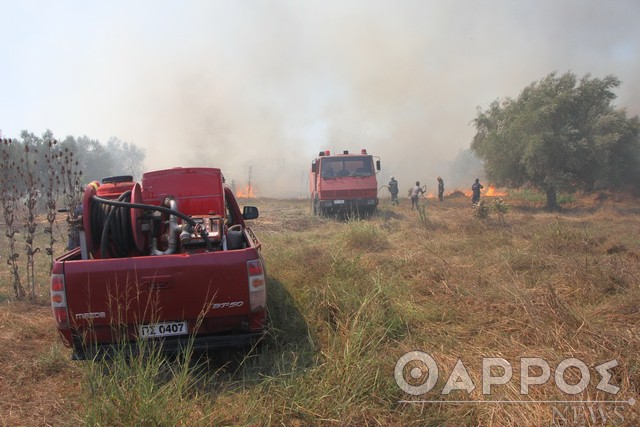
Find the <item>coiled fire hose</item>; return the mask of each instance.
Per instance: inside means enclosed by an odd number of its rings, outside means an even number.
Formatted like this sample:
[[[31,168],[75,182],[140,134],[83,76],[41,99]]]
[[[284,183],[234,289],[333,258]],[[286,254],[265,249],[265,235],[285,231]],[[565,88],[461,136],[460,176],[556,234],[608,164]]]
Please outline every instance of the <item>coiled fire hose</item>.
[[[133,245],[133,239],[130,214],[130,208],[156,211],[179,217],[191,226],[195,228],[197,224],[191,217],[178,211],[161,206],[136,203],[131,203],[131,189],[121,194],[117,200],[106,199],[96,196],[91,197],[91,236],[101,236],[100,243],[100,249],[103,257],[124,257],[128,255],[130,249]],[[200,235],[205,243],[208,251],[213,249],[206,230],[202,228]]]
[[[131,247],[133,246],[133,238],[131,227],[130,210],[128,205],[122,206],[107,204],[103,202],[106,199],[101,199],[96,196],[92,198],[91,215],[91,232],[92,236],[101,236],[100,241],[100,250],[103,257],[115,257],[119,258],[127,256]],[[131,196],[131,191],[126,191],[120,195],[117,201],[122,202],[130,202]]]

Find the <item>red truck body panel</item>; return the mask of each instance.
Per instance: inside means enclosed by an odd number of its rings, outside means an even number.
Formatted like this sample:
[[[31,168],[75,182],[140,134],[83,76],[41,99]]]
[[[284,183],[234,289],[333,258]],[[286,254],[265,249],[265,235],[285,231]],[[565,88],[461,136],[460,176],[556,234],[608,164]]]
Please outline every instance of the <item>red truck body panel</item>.
[[[317,192],[319,200],[351,199],[358,198],[377,198],[377,181],[375,176],[368,176],[366,177],[338,177],[331,179],[320,179],[318,183],[318,188]]]
[[[199,335],[206,335],[230,332],[243,332],[258,331],[264,327],[265,313],[249,313],[246,261],[259,258],[256,248],[247,249],[217,253],[179,254],[98,260],[64,259],[57,262],[53,274],[61,267],[64,275],[69,317],[72,328],[60,331],[68,342],[74,342],[73,333],[84,334],[85,344],[116,344],[121,340],[134,341],[138,334],[137,325],[167,321],[188,320],[189,333],[195,331],[198,320],[203,320],[198,330]],[[127,336],[120,336],[121,330],[114,329],[114,325],[127,325]],[[220,308],[214,309],[216,302]]]
[[[182,212],[188,215],[207,214],[224,215],[224,189],[222,175],[218,168],[176,168],[168,170],[143,173],[142,184],[142,195],[145,202],[160,205],[168,195],[175,197]]]

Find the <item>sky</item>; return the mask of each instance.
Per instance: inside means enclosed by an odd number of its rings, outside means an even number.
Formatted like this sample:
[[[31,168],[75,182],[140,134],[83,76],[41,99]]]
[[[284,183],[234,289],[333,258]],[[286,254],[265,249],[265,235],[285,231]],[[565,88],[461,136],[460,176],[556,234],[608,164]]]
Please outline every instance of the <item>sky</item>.
[[[322,150],[355,152],[364,148],[381,159],[380,185],[395,175],[402,189],[419,180],[433,190],[440,175],[448,187],[470,186],[476,176],[450,169],[453,158],[468,147],[475,132],[472,122],[479,108],[486,109],[493,100],[517,97],[524,87],[554,72],[601,77],[612,74],[622,80],[615,103],[632,115],[640,115],[640,3],[636,0],[480,0],[366,0],[265,0],[31,1],[0,0],[0,94],[0,130],[4,138],[18,137],[23,129],[40,135],[49,128],[57,138],[86,136],[106,143],[112,136],[145,149],[147,171],[179,166],[219,167],[238,187],[246,184],[250,174],[257,196],[300,197],[308,195],[308,175],[312,159]]]

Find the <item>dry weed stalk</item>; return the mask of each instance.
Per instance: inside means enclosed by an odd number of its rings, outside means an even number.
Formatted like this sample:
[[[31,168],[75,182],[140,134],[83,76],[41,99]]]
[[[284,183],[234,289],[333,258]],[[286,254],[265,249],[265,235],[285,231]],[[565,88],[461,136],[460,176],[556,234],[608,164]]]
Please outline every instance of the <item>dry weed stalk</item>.
[[[47,175],[48,177],[45,189],[45,196],[46,218],[48,225],[43,232],[49,235],[48,245],[45,250],[50,260],[50,269],[52,269],[54,260],[54,245],[56,242],[53,231],[56,218],[57,196],[57,190],[60,183],[59,177],[57,173],[59,169],[59,158],[56,150],[57,140],[49,140],[46,146],[45,158]]]
[[[67,227],[68,235],[72,238],[75,234],[75,226],[73,223],[75,213],[81,208],[82,201],[81,200],[82,195],[81,190],[82,171],[80,168],[78,160],[74,158],[74,153],[67,147],[65,147],[58,155],[58,163],[60,170],[60,186],[63,196],[65,206],[69,213],[67,216]]]
[[[13,278],[13,288],[14,294],[17,299],[21,299],[25,297],[25,291],[21,283],[19,268],[17,260],[20,254],[16,251],[16,240],[15,236],[19,230],[15,225],[17,217],[18,203],[19,198],[18,193],[19,192],[15,178],[17,175],[17,165],[13,157],[13,151],[14,143],[12,139],[2,139],[0,146],[1,151],[0,158],[0,202],[3,212],[3,217],[6,228],[5,232],[8,242],[9,255],[7,258],[7,263],[10,267]]]
[[[30,298],[32,302],[36,302],[35,256],[41,249],[36,247],[34,238],[37,228],[37,202],[40,195],[40,178],[37,172],[37,156],[38,152],[36,148],[30,146],[27,140],[24,144],[24,156],[21,160],[22,168],[21,166],[20,175],[26,186],[24,196],[24,204],[26,208],[25,215],[26,215],[24,227],[26,232],[25,237],[27,257],[26,263],[27,269],[27,280],[30,286]]]

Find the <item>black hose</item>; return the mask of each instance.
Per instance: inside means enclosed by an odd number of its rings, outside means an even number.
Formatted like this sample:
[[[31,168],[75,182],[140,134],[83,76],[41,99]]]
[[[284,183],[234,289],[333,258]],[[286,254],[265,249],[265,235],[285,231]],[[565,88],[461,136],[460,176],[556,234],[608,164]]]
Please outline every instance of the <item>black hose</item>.
[[[134,245],[133,236],[131,230],[130,207],[126,206],[118,206],[102,203],[103,199],[93,198],[91,202],[91,235],[95,239],[94,248],[99,245],[102,258],[119,258],[126,257]],[[131,197],[131,190],[123,193],[119,196],[118,201],[123,202],[129,202]]]
[[[104,258],[107,250],[110,256],[114,256],[109,247],[108,242],[108,238],[110,229],[114,225],[114,230],[111,235],[112,246],[117,257],[124,257],[128,255],[129,251],[133,244],[133,237],[131,231],[130,209],[132,208],[157,211],[179,217],[193,227],[196,227],[197,223],[189,216],[180,212],[166,207],[130,202],[131,191],[129,190],[121,195],[117,200],[106,199],[96,196],[91,197],[92,204],[91,215],[91,230],[92,236],[102,235],[100,246]],[[203,229],[200,234],[207,246],[207,250],[211,250],[212,248],[207,232]],[[98,207],[97,205],[107,205]]]

